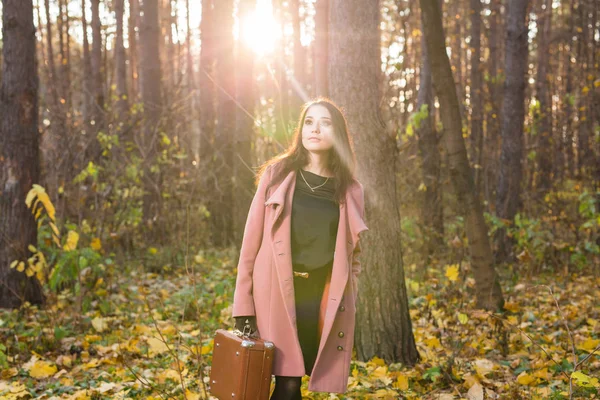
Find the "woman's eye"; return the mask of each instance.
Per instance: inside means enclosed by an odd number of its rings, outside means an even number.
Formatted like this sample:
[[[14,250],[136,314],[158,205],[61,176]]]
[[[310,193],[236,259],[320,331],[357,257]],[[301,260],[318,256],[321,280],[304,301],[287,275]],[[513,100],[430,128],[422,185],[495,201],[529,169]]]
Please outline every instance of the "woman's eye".
[[[307,120],[305,122],[306,125],[310,125],[312,122],[313,121]]]

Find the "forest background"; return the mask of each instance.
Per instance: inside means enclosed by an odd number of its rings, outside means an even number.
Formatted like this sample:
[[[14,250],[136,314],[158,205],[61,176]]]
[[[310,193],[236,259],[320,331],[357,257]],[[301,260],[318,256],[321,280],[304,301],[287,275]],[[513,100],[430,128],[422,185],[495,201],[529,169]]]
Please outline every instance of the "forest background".
[[[364,184],[368,232],[362,238],[362,266],[355,346],[348,393],[336,397],[302,390],[305,398],[557,399],[598,397],[600,389],[600,75],[600,2],[592,0],[379,0],[3,0],[0,109],[0,233],[0,398],[207,398],[213,330],[232,326],[231,305],[238,251],[258,165],[286,148],[295,130],[302,103],[317,96],[327,96],[344,108],[354,140],[360,181]]]

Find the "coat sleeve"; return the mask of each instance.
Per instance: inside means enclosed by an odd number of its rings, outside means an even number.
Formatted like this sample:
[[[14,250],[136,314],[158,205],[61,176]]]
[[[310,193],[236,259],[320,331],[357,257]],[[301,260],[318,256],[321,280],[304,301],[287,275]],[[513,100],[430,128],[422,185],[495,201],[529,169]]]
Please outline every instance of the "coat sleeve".
[[[255,308],[252,294],[253,286],[252,278],[255,260],[262,242],[265,211],[266,192],[271,173],[271,168],[268,168],[262,175],[259,181],[258,187],[251,204],[245,226],[237,269],[237,275],[234,295],[232,316],[255,316]]]

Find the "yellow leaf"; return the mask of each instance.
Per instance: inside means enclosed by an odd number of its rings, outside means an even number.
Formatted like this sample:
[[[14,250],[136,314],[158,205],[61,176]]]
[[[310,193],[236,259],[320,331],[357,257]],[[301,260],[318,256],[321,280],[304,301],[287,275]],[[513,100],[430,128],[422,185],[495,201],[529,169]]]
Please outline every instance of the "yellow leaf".
[[[376,365],[380,366],[384,366],[385,365],[385,361],[382,359],[376,356],[372,358],[371,362],[375,364]]]
[[[25,270],[25,274],[29,277],[33,276],[35,272],[34,271],[32,268],[28,268]]]
[[[468,390],[467,397],[468,399],[473,400],[482,400],[484,399],[484,395],[483,388],[480,383],[476,383]]]
[[[30,244],[29,246],[28,244],[28,248],[32,253],[36,253],[37,251],[37,250],[34,246]]]
[[[156,254],[158,250],[156,248],[152,247],[151,246],[148,250],[149,253],[153,255],[155,255]]]
[[[88,391],[87,389],[83,389],[76,392],[69,397],[67,398],[70,400],[90,400],[91,398],[89,393],[88,395]]]
[[[459,313],[458,315],[458,319],[460,323],[464,325],[465,324],[467,323],[469,319],[467,315],[463,313]]]
[[[594,82],[594,86],[595,88],[600,87],[600,79],[596,79]]]
[[[43,379],[49,377],[53,375],[57,372],[57,367],[45,361],[36,361],[33,365],[29,371],[30,376],[37,379]]]
[[[393,387],[404,391],[408,390],[409,386],[409,381],[407,376],[403,374],[399,374],[395,383],[394,381]]]
[[[19,262],[18,260],[14,260],[10,265],[10,268],[13,269],[16,267]]]
[[[436,337],[431,337],[433,338],[426,339],[425,342],[426,345],[431,348],[441,348],[442,346],[438,338]]]
[[[520,309],[518,304],[514,302],[505,302],[504,307],[505,310],[515,313],[517,313]]]
[[[95,237],[91,240],[91,242],[90,247],[94,250],[98,251],[99,250],[102,248],[101,240],[99,238]]]
[[[447,267],[445,275],[450,281],[456,281],[458,277],[459,272],[459,268],[458,264],[454,264]]]
[[[548,370],[548,368],[544,368],[534,372],[533,376],[544,380],[549,381],[551,380],[552,376]]]
[[[577,346],[578,349],[590,352],[600,345],[600,339],[597,339],[587,338],[581,345]]]
[[[212,350],[213,348],[212,341],[211,344],[203,345],[201,349],[201,354],[204,355],[209,354]]]
[[[154,357],[156,355],[161,354],[168,351],[168,347],[167,346],[163,341],[163,340],[153,337],[148,339],[147,338],[147,342],[149,347],[149,353],[150,357]]]
[[[178,382],[180,382],[181,378],[180,374],[176,371],[172,369],[168,369],[158,374],[156,378],[159,383],[165,383],[165,381],[169,379]]]
[[[517,382],[520,384],[525,385],[529,385],[536,380],[535,379],[535,378],[524,371],[517,377]]]
[[[186,389],[185,395],[185,399],[188,400],[200,400],[200,394],[199,394],[192,392],[188,389]]]
[[[25,265],[23,261],[22,261],[18,263],[16,268],[18,272],[23,272],[25,268]]]
[[[108,328],[107,320],[101,317],[97,317],[92,320],[92,325],[96,331],[101,332],[102,332]]]
[[[576,371],[571,374],[571,377],[579,387],[600,387],[600,384],[598,378],[593,378],[586,375],[579,371]]]
[[[589,91],[590,90],[588,86],[586,86],[582,88],[582,92],[583,94],[587,94]]]
[[[66,242],[63,248],[66,251],[71,251],[76,249],[79,238],[79,234],[77,232],[70,230],[68,233]]]

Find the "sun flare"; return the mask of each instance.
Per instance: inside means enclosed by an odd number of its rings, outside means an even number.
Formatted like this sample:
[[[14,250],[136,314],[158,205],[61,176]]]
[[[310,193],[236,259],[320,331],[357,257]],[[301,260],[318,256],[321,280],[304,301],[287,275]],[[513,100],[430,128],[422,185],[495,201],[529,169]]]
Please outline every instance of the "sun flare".
[[[250,46],[257,55],[263,55],[271,53],[274,51],[277,40],[279,40],[281,35],[281,28],[273,16],[272,6],[270,1],[258,0],[256,10],[252,13],[242,17],[240,27],[241,39],[249,46]]]

